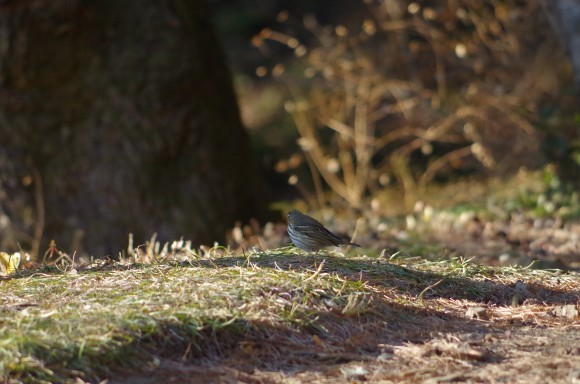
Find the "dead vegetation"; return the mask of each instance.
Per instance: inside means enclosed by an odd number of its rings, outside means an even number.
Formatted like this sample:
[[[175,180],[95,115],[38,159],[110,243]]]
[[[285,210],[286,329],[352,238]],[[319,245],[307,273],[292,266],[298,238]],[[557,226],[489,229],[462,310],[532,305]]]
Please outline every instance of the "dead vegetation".
[[[107,378],[112,382],[146,382],[152,378],[169,382],[354,382],[478,381],[542,382],[548,374],[552,382],[565,382],[573,378],[580,361],[578,315],[575,310],[580,299],[580,279],[577,274],[516,268],[495,268],[476,265],[464,260],[430,261],[414,258],[351,256],[327,253],[316,257],[296,254],[291,248],[235,255],[220,247],[200,252],[183,247],[162,259],[154,253],[146,264],[131,260],[60,269],[52,267],[20,272],[2,280],[1,369],[6,382],[98,382]],[[470,314],[475,307],[486,314],[479,317]],[[568,311],[557,310],[568,304]]]
[[[280,27],[263,29],[251,42],[268,57],[273,57],[281,44],[292,52],[295,60],[282,60],[269,68],[261,67],[257,70],[259,77],[271,73],[273,81],[283,83],[289,94],[285,107],[292,116],[299,136],[298,143],[302,152],[278,163],[277,171],[289,173],[291,184],[313,185],[316,193],[307,195],[312,206],[325,206],[327,188],[356,208],[362,207],[365,196],[372,195],[396,182],[404,191],[407,209],[412,209],[417,192],[434,181],[469,172],[485,175],[504,175],[524,166],[536,167],[544,163],[540,144],[545,133],[535,127],[543,124],[539,113],[543,103],[558,92],[569,66],[554,66],[554,55],[564,55],[537,2],[488,2],[461,0],[448,2],[364,1],[358,13],[347,18],[343,24],[321,25],[311,14],[301,18],[283,12],[279,15]],[[299,175],[312,175],[312,180],[301,180]]]

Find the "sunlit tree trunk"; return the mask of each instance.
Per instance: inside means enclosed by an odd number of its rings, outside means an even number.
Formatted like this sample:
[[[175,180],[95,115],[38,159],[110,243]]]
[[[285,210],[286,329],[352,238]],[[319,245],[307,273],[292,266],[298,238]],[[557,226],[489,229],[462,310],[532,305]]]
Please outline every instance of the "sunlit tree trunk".
[[[67,251],[83,250],[94,255],[114,254],[127,245],[127,233],[134,233],[136,246],[156,231],[165,241],[181,237],[207,243],[223,239],[226,229],[236,221],[262,216],[265,205],[262,184],[252,160],[247,137],[241,125],[229,74],[213,30],[210,15],[204,1],[168,0],[35,0],[13,0],[0,3],[0,166],[3,170],[0,198],[8,199],[2,205],[11,225],[18,226],[30,235],[29,244],[42,233],[42,248],[51,238]],[[24,212],[25,202],[34,209]]]

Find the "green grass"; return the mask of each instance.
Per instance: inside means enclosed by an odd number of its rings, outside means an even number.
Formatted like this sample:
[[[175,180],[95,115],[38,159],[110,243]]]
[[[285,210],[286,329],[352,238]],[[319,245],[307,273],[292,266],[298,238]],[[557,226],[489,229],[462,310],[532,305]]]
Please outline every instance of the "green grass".
[[[223,250],[205,257],[191,256],[185,261],[102,263],[71,271],[46,268],[36,271],[22,271],[0,281],[3,294],[0,321],[0,371],[3,377],[28,382],[67,382],[79,378],[96,381],[145,367],[153,367],[164,357],[186,361],[223,358],[247,343],[260,343],[275,336],[299,349],[317,347],[315,336],[334,344],[349,339],[363,321],[369,339],[359,341],[366,347],[382,337],[392,337],[381,324],[401,323],[398,328],[418,327],[432,316],[440,316],[434,303],[427,313],[425,305],[442,300],[467,300],[505,305],[511,302],[515,281],[521,280],[542,286],[545,300],[556,302],[573,302],[578,284],[578,276],[512,267],[501,269],[474,265],[464,260],[430,261],[415,258],[390,260],[360,256],[347,258],[333,253],[316,256],[297,255],[292,248],[234,256]],[[292,363],[281,361],[278,370]],[[262,348],[277,348],[275,343]]]

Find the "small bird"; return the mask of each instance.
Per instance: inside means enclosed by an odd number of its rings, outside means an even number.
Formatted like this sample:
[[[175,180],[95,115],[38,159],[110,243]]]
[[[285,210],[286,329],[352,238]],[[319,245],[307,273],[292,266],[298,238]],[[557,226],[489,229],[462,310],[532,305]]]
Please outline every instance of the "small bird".
[[[291,210],[288,214],[288,233],[294,245],[303,250],[309,252],[318,252],[321,248],[329,246],[350,245],[360,247],[360,245],[352,243],[334,234],[327,229],[319,222],[313,218],[296,210]]]

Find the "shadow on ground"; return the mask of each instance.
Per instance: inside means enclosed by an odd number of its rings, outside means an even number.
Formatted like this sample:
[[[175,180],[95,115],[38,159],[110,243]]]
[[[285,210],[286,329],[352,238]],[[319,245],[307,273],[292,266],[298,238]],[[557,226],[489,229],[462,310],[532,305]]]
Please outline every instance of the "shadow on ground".
[[[503,339],[516,338],[520,344],[530,339],[556,338],[566,348],[557,348],[553,341],[532,346],[540,355],[571,360],[580,357],[580,350],[568,347],[580,341],[578,331],[563,333],[547,329],[529,330],[536,327],[533,320],[524,318],[514,321],[473,320],[464,315],[465,308],[474,305],[500,307],[510,307],[516,297],[519,303],[531,298],[552,305],[577,302],[580,291],[559,291],[539,281],[533,282],[534,290],[521,291],[515,282],[506,283],[489,268],[467,267],[463,276],[459,273],[424,271],[378,259],[347,258],[330,254],[306,256],[275,252],[253,254],[251,258],[228,256],[172,264],[174,268],[270,268],[275,270],[304,272],[316,278],[331,275],[343,280],[363,284],[369,294],[361,310],[346,313],[339,307],[322,310],[306,310],[294,316],[295,321],[281,322],[268,319],[205,319],[201,324],[181,318],[170,321],[158,321],[156,328],[111,353],[109,366],[101,365],[85,377],[92,380],[111,379],[109,383],[204,382],[283,382],[289,377],[300,377],[305,381],[323,379],[329,382],[367,380],[372,370],[375,379],[399,380],[405,377],[404,369],[410,370],[410,381],[422,379],[416,373],[423,361],[432,360],[444,365],[456,364],[465,378],[472,377],[467,369],[491,369],[513,358],[513,353]],[[75,273],[91,275],[100,272],[152,268],[151,264],[125,264],[113,263],[94,268],[80,268]],[[63,274],[60,270],[47,268],[31,273],[20,273],[9,278],[32,277],[36,274],[47,275]],[[417,356],[400,355],[398,351],[414,349]],[[348,371],[354,364],[362,365],[362,371]],[[442,304],[440,300],[459,303],[453,307]],[[100,359],[87,352],[82,359]],[[442,366],[433,365],[431,369],[438,370]]]
[[[558,339],[558,332],[543,330],[528,332],[526,321],[494,323],[469,319],[461,313],[430,303],[439,298],[497,306],[511,306],[515,295],[521,301],[531,297],[553,305],[573,302],[579,297],[579,292],[562,292],[539,284],[532,293],[522,293],[515,284],[504,284],[492,281],[495,276],[490,275],[488,279],[476,279],[443,273],[425,272],[383,261],[352,259],[331,255],[309,256],[263,253],[247,259],[243,257],[224,257],[178,264],[181,268],[200,267],[212,268],[255,267],[335,275],[345,280],[364,282],[373,292],[370,306],[359,314],[347,316],[338,311],[320,311],[301,314],[306,321],[301,324],[276,324],[269,322],[237,320],[227,327],[198,336],[194,354],[189,344],[171,344],[169,349],[159,350],[160,364],[152,371],[171,382],[282,382],[291,377],[304,376],[304,380],[348,381],[368,379],[368,370],[350,374],[347,367],[357,364],[380,369],[382,379],[401,379],[401,371],[406,365],[395,355],[398,348],[413,345],[423,346],[418,358],[424,360],[449,358],[475,365],[484,370],[501,364],[512,355],[510,348],[500,342],[506,338],[546,337],[545,333]],[[541,353],[556,356],[580,355],[579,351],[559,348],[560,342],[540,344]],[[125,372],[124,382],[146,382],[146,376]],[[573,335],[562,334],[560,339],[580,340],[580,334]],[[396,300],[384,292],[398,294],[402,300]],[[525,332],[517,329],[526,326]]]

